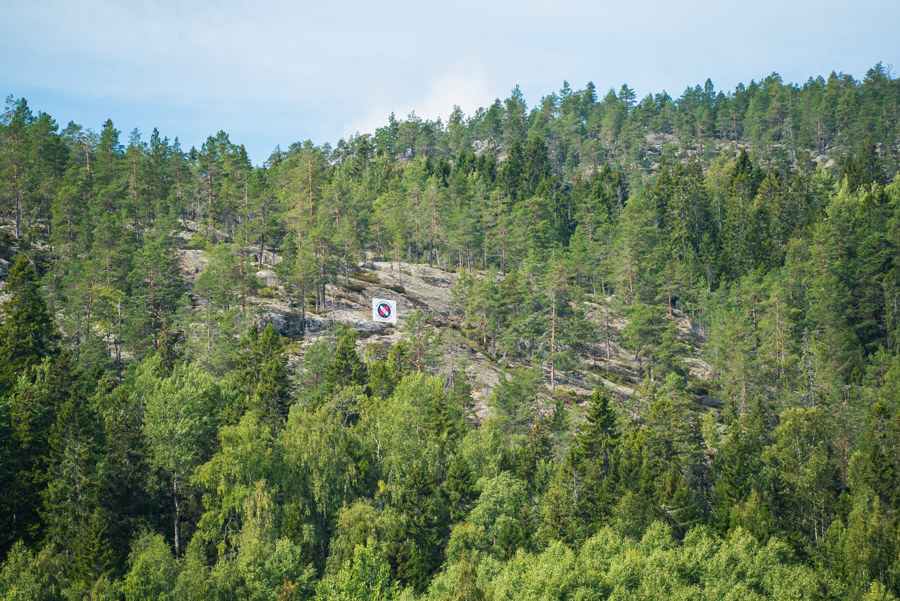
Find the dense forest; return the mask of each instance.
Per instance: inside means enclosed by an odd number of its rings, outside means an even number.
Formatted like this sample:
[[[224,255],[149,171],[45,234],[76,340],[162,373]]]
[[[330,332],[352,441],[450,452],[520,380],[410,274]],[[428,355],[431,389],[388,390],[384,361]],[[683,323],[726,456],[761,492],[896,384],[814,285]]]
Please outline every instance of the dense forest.
[[[520,89],[469,116],[456,108],[445,123],[411,115],[333,145],[298,141],[254,167],[243,147],[221,131],[190,150],[156,132],[123,134],[108,120],[98,132],[33,111],[25,99],[7,98],[0,128],[0,599],[442,599],[897,599],[900,595],[900,193],[900,82],[879,63],[860,80],[842,73],[786,84],[776,73],[725,93],[707,81],[674,98],[663,92],[639,100],[626,84],[601,96],[592,83],[577,91],[567,83],[529,108]],[[371,290],[390,272],[398,283],[382,285],[410,304],[389,347],[334,317],[341,300]],[[438,315],[401,284],[426,265],[452,282],[454,310]],[[497,373],[491,387],[470,377],[476,367]],[[276,302],[287,308],[290,329],[266,308]],[[468,369],[458,348],[479,357]]]

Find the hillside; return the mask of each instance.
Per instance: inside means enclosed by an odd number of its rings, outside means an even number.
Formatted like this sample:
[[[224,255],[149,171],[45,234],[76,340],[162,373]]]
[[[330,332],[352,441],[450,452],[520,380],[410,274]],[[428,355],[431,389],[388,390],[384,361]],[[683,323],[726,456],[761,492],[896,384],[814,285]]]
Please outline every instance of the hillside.
[[[259,329],[271,324],[279,335],[301,343],[292,347],[291,365],[297,365],[305,350],[318,340],[333,337],[336,324],[358,331],[357,352],[364,357],[385,358],[389,349],[410,334],[404,331],[404,321],[415,311],[421,311],[429,322],[442,335],[440,368],[436,371],[452,379],[451,369],[463,371],[472,387],[473,411],[482,418],[489,414],[487,402],[503,367],[517,367],[498,357],[489,357],[479,345],[459,334],[465,323],[464,308],[454,298],[454,290],[459,278],[458,272],[418,264],[381,262],[364,262],[342,282],[326,285],[326,303],[320,312],[307,314],[305,329],[300,324],[300,315],[273,269],[282,258],[276,253],[267,254],[262,269],[254,274],[260,285],[277,290],[275,298],[251,298]],[[547,386],[537,403],[547,407],[552,394],[567,394],[575,401],[586,399],[599,383],[623,404],[641,383],[642,377],[636,357],[622,346],[621,331],[629,322],[611,297],[598,297],[586,301],[587,322],[594,331],[603,331],[608,321],[609,336],[601,340],[585,341],[577,361],[581,368],[567,372],[558,378],[554,392],[549,390],[549,373],[542,374]],[[672,319],[678,326],[680,340],[693,349],[684,360],[689,378],[704,382],[710,379],[711,370],[704,360],[701,345],[704,334],[687,315],[675,309]],[[179,254],[179,267],[188,287],[207,263],[203,250],[181,250]],[[391,299],[397,302],[399,322],[395,325],[373,322],[371,315],[373,298]]]
[[[95,132],[72,122],[63,128],[22,99],[9,98],[0,131],[0,599],[317,599],[615,599],[731,598],[897,599],[900,589],[900,83],[879,63],[860,80],[837,72],[794,85],[774,74],[728,91],[697,84],[676,99],[662,92],[639,99],[626,85],[600,96],[592,83],[577,91],[566,85],[529,108],[519,89],[468,117],[457,109],[446,123],[411,116],[333,145],[295,142],[256,167],[224,130],[189,150],[157,133],[123,135],[110,120]],[[371,321],[372,298],[396,299],[400,318],[396,327]]]

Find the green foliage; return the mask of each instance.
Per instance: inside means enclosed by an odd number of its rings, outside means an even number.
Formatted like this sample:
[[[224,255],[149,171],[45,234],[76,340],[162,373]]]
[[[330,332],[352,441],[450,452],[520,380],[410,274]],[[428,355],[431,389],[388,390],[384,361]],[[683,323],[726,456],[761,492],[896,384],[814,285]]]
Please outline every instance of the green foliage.
[[[839,72],[791,85],[775,73],[725,92],[707,81],[674,98],[664,93],[638,98],[627,84],[599,95],[592,82],[576,91],[567,83],[529,108],[520,89],[467,117],[457,107],[446,124],[412,115],[332,146],[299,141],[253,168],[244,149],[221,131],[187,153],[154,131],[146,143],[135,129],[125,140],[110,120],[93,132],[73,123],[61,131],[51,117],[10,96],[0,120],[0,278],[5,279],[0,334],[0,598],[81,599],[520,598],[896,598],[900,591],[897,558],[900,300],[900,191],[896,179],[899,86],[879,63],[860,81]],[[378,284],[411,298],[426,261],[441,277],[422,279],[439,288],[454,280],[452,309],[432,317],[413,311],[390,353],[367,353],[352,329],[322,330],[321,315],[339,315],[335,288]],[[591,382],[588,371],[617,384],[615,402],[598,387],[576,432],[559,419]],[[296,345],[250,324],[274,321],[273,310],[299,320]],[[267,301],[256,271],[273,265],[289,307]],[[391,260],[392,284],[382,282],[361,260]],[[484,367],[501,372],[489,397]],[[472,348],[460,349],[450,324]]]
[[[599,386],[591,396],[590,405],[580,432],[576,437],[577,445],[574,451],[576,463],[598,461],[602,464],[604,476],[608,474],[610,470],[609,462],[619,439],[618,428],[616,424],[616,417],[612,409],[608,395]]]
[[[215,420],[222,407],[221,390],[207,373],[192,365],[176,367],[171,376],[162,378],[147,375],[143,383],[146,387],[143,430],[148,446],[149,464],[162,472],[169,484],[174,513],[175,551],[179,556],[183,547],[180,538],[184,503],[192,494],[190,480],[192,473],[212,455],[218,425]]]
[[[246,413],[239,423],[233,426],[224,426],[219,430],[220,450],[205,463],[194,471],[193,481],[207,490],[202,502],[207,509],[200,521],[198,535],[208,542],[217,544],[221,556],[234,544],[233,540],[240,528],[244,503],[254,491],[257,483],[277,483],[283,474],[282,458],[276,455],[272,433],[254,412]]]
[[[663,332],[669,332],[662,317],[650,306],[637,303],[632,306],[629,316],[629,323],[623,333],[625,340],[625,345],[634,355],[642,372],[646,360],[651,368],[655,361],[655,354],[663,354],[667,359],[672,353],[663,343]]]
[[[369,381],[369,388],[373,396],[385,399],[391,396],[393,391],[402,378],[410,372],[412,365],[411,357],[413,352],[408,342],[400,339],[389,351],[386,360],[382,361],[377,360],[372,362],[368,367]]]
[[[399,532],[393,533],[392,540],[386,551],[397,578],[404,584],[412,586],[418,590],[422,591],[432,575],[440,566],[442,558],[442,549],[449,535],[449,513],[437,481],[437,470],[415,462],[402,482],[395,487],[394,503],[400,517]]]
[[[5,290],[9,296],[0,306],[0,362],[0,394],[6,394],[14,385],[18,378],[40,362],[42,358],[53,352],[58,338],[51,315],[41,294],[37,277],[28,260],[24,255],[20,255],[11,269],[7,277]]]
[[[125,341],[129,348],[141,351],[141,357],[152,351],[159,339],[160,333],[172,321],[185,287],[179,273],[177,257],[171,250],[176,246],[174,239],[165,228],[169,222],[162,222],[158,231],[150,232],[143,238],[141,248],[135,253],[133,269],[129,275],[129,284],[132,292],[126,299],[113,295],[113,299],[119,303],[117,311],[124,299],[125,312],[130,315]],[[107,330],[114,324],[114,318],[109,320],[110,324]]]
[[[282,435],[281,443],[287,470],[283,480],[286,492],[296,505],[295,511],[300,511],[299,520],[312,531],[306,537],[318,565],[323,567],[328,556],[328,547],[342,505],[351,501],[354,487],[361,475],[351,453],[350,434],[344,426],[343,416],[323,407],[314,412],[294,405]]]
[[[457,453],[450,464],[447,475],[447,480],[445,484],[451,522],[458,522],[467,516],[477,496],[476,483],[465,459],[461,453]]]
[[[25,377],[20,378],[16,389],[5,402],[5,441],[7,459],[2,472],[9,483],[2,493],[6,509],[1,520],[4,526],[3,548],[21,538],[32,543],[43,537],[45,525],[40,513],[52,469],[60,470],[60,464],[67,459],[66,418],[72,419],[75,438],[74,444],[83,455],[66,467],[93,471],[91,461],[97,458],[91,451],[94,442],[90,433],[82,430],[97,427],[83,405],[85,393],[73,369],[71,356],[65,352],[45,360],[33,370],[33,381]],[[83,472],[71,484],[76,484],[74,495],[79,496],[80,482],[87,474]],[[70,525],[60,525],[64,531]]]
[[[342,566],[352,561],[356,548],[367,544],[370,539],[379,542],[386,540],[391,520],[376,508],[367,500],[357,500],[353,504],[343,507],[338,518],[334,536],[330,545],[327,572],[332,573],[339,571]]]
[[[60,557],[52,552],[51,548],[47,547],[35,553],[29,549],[20,541],[11,548],[5,558],[3,567],[0,571],[0,593],[3,599],[35,601],[64,599],[63,594],[67,584],[63,576],[63,568],[60,564]]]
[[[806,544],[817,545],[827,530],[838,482],[838,472],[824,441],[828,439],[826,429],[828,425],[824,412],[819,408],[786,410],[781,416],[781,423],[775,432],[776,441],[764,450],[764,458],[776,472],[778,492],[785,496],[775,501],[785,532],[806,537]]]
[[[147,533],[134,542],[129,560],[130,568],[123,581],[123,592],[125,599],[129,601],[143,599],[171,599],[177,570],[175,559],[169,547],[160,535]]]
[[[405,482],[416,465],[422,466],[427,465],[442,470],[446,469],[446,461],[452,450],[447,435],[455,426],[452,408],[447,403],[442,379],[432,375],[414,373],[403,378],[388,399],[381,401],[374,399],[364,405],[359,424],[359,431],[365,445],[373,451],[379,468],[379,478],[385,484],[388,497],[395,505],[398,501]]]
[[[421,310],[415,310],[404,320],[403,329],[409,340],[409,346],[411,353],[411,360],[417,372],[421,372],[423,368],[434,364],[440,352],[441,336],[440,330],[436,332],[434,327],[430,324],[427,316]]]
[[[236,554],[221,559],[210,572],[209,585],[220,596],[236,596],[244,599],[261,600],[285,597],[290,598],[308,598],[313,592],[313,567],[304,561],[302,548],[288,539],[277,538],[274,528],[275,507],[261,482],[245,500],[242,512],[245,518],[237,542]]]
[[[356,546],[352,561],[346,563],[336,574],[325,577],[319,584],[316,591],[316,599],[324,601],[384,601],[394,599],[398,591],[396,584],[391,581],[389,567],[383,558],[381,549],[372,540],[364,546]]]
[[[847,586],[848,592],[860,599],[874,585],[889,590],[897,590],[900,565],[898,561],[898,546],[895,535],[897,526],[895,513],[885,511],[878,499],[864,493],[854,496],[852,508],[845,523],[837,521],[830,526],[826,534],[826,555],[834,564],[834,573]]]
[[[508,375],[504,374],[499,380],[492,394],[490,405],[496,409],[510,431],[522,431],[533,415],[533,409],[537,395],[537,391],[540,381],[538,374],[534,370],[518,369]]]
[[[486,552],[501,558],[508,558],[513,556],[518,548],[527,544],[530,534],[530,518],[526,501],[526,491],[523,483],[507,472],[502,472],[497,476],[488,480],[479,481],[479,496],[465,523],[474,528],[474,536],[465,543],[455,542],[454,538],[459,539],[466,530],[454,529],[449,546],[457,549],[457,554],[462,549]]]
[[[245,406],[256,413],[273,428],[279,428],[287,417],[290,401],[287,359],[283,342],[269,323],[260,335],[255,323],[247,331],[235,358],[232,370],[234,381]]]
[[[357,337],[355,330],[345,329],[339,335],[337,345],[325,371],[323,384],[325,396],[329,395],[339,387],[350,386],[366,386],[368,378],[366,366],[361,360],[355,348]]]

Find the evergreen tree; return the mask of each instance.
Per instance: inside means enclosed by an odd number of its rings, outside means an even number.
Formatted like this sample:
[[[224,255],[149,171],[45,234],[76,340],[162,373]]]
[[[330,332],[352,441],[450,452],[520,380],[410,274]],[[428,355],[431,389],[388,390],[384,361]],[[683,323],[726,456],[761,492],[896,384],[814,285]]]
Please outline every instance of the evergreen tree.
[[[596,387],[590,399],[590,405],[584,421],[576,438],[577,446],[573,451],[575,464],[582,464],[589,462],[599,462],[602,469],[602,477],[610,475],[610,463],[619,439],[619,435],[615,414],[612,409],[608,395],[600,387]]]
[[[81,380],[76,374],[66,373],[65,377],[69,382],[69,394],[57,411],[56,422],[51,429],[49,438],[50,458],[47,477],[48,485],[44,493],[44,508],[42,516],[47,528],[47,539],[62,554],[70,558],[70,577],[90,584],[114,568],[113,562],[112,543],[109,537],[110,515],[104,502],[105,490],[102,472],[104,439],[99,417],[90,405]]]
[[[260,418],[273,427],[279,427],[287,417],[290,399],[287,365],[287,357],[283,348],[283,342],[269,323],[260,335],[254,323],[248,329],[243,339],[232,369],[236,386],[243,397],[247,408],[255,410]]]
[[[856,453],[851,461],[854,490],[859,489],[870,489],[879,499],[885,508],[900,509],[900,419],[896,410],[892,416],[884,401],[880,398],[871,409],[866,431],[866,448]]]
[[[829,423],[823,410],[817,407],[806,409],[788,409],[780,415],[780,424],[775,432],[775,442],[764,450],[764,457],[767,463],[775,472],[773,477],[776,488],[773,497],[774,509],[785,534],[801,543],[814,548],[822,544],[825,532],[830,522],[831,511],[839,481],[837,468],[826,443],[830,438],[828,431]]]
[[[44,535],[44,524],[41,518],[42,498],[49,476],[49,469],[60,457],[55,455],[47,444],[57,420],[57,415],[68,399],[71,389],[77,385],[73,378],[71,357],[66,352],[47,359],[33,369],[33,377],[20,379],[16,387],[4,401],[5,440],[6,454],[9,460],[0,471],[6,484],[2,492],[4,501],[2,516],[4,538],[0,538],[3,551],[16,540],[22,539],[32,543]]]
[[[42,296],[36,273],[26,257],[23,255],[18,258],[8,274],[5,290],[9,296],[0,307],[0,366],[0,394],[4,394],[12,389],[19,377],[38,364],[45,357],[53,353],[59,338],[51,315]]]
[[[138,358],[142,358],[156,347],[161,330],[173,321],[184,286],[179,274],[177,256],[171,252],[176,243],[166,230],[166,225],[162,224],[159,229],[148,232],[143,238],[141,247],[134,256],[134,267],[128,278],[131,292],[124,304],[129,323],[127,339],[129,348]],[[118,359],[121,353],[116,353]]]
[[[355,348],[357,336],[355,330],[345,329],[340,332],[335,350],[326,368],[324,379],[325,396],[329,395],[340,388],[351,386],[367,386],[368,376],[366,366],[361,360]]]
[[[458,522],[465,518],[477,497],[476,483],[467,462],[461,453],[456,453],[450,463],[445,487],[451,522]]]
[[[440,566],[442,549],[449,535],[449,511],[442,497],[433,470],[416,461],[397,492],[397,508],[402,517],[402,537],[404,541],[389,551],[389,556],[393,556],[394,568],[398,581],[423,591],[431,576]]]

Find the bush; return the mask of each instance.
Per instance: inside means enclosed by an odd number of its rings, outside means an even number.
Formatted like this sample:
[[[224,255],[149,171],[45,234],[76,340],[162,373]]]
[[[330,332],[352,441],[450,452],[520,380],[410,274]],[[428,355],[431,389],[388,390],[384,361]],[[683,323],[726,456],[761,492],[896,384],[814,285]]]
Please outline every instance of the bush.
[[[276,298],[278,294],[278,288],[275,286],[266,286],[256,290],[257,296],[264,298]]]
[[[194,232],[191,236],[190,240],[187,246],[188,249],[203,250],[207,249],[210,245],[210,241],[207,237],[202,234],[198,232]]]

